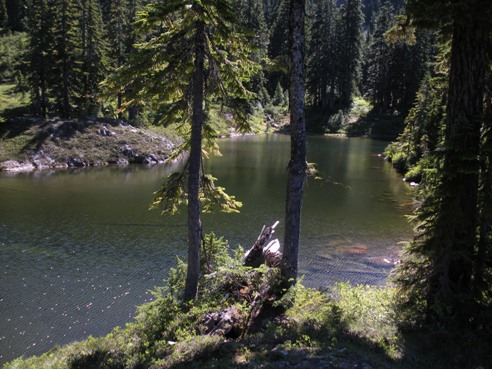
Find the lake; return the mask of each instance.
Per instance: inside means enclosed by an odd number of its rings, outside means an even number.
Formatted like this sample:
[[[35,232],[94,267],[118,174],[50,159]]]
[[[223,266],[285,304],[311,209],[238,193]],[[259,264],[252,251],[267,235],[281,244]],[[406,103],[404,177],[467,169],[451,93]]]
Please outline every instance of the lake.
[[[148,211],[148,206],[163,177],[180,166],[176,164],[167,166],[130,166],[121,168],[109,167],[69,171],[50,171],[16,175],[0,174],[0,365],[20,355],[28,356],[42,353],[54,346],[93,336],[103,335],[131,320],[136,306],[152,299],[149,289],[161,285],[170,267],[176,265],[176,256],[185,257],[188,244],[185,213],[172,217],[162,217],[158,211]],[[363,138],[320,137],[308,138],[308,161],[316,163],[323,176],[323,181],[308,180],[304,198],[299,270],[304,277],[304,284],[313,287],[328,287],[341,280],[354,283],[384,284],[401,247],[399,243],[411,237],[411,227],[404,217],[412,211],[412,190],[379,154],[387,143]],[[289,152],[289,136],[275,134],[232,138],[220,141],[222,156],[206,160],[206,170],[219,179],[217,183],[244,203],[240,214],[208,214],[203,216],[204,232],[213,231],[229,240],[232,246],[240,245],[249,249],[264,226],[281,220],[275,235],[282,239],[286,173]]]

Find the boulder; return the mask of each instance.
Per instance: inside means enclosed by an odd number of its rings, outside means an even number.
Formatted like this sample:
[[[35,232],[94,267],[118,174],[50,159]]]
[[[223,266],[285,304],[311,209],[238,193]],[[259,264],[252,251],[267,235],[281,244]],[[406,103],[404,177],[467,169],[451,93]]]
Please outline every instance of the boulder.
[[[0,163],[0,171],[13,172],[24,172],[31,171],[35,169],[34,165],[30,162],[26,161],[20,163],[14,160],[10,160]]]
[[[125,156],[130,157],[134,156],[134,153],[131,147],[127,144],[122,148],[122,152]]]
[[[68,162],[68,166],[71,167],[84,167],[88,166],[88,163],[84,159],[76,157],[71,157]]]
[[[114,136],[115,134],[114,132],[110,130],[104,125],[100,127],[99,132],[100,135],[108,137],[109,136]]]
[[[41,150],[35,153],[32,158],[32,161],[36,169],[48,169],[54,166],[55,162],[55,160]]]
[[[156,164],[159,162],[153,154],[149,154],[151,155],[148,155],[143,159],[142,163],[145,164],[151,165]]]
[[[240,336],[244,322],[244,318],[240,311],[234,306],[232,306],[217,312],[208,313],[203,316],[202,327],[202,334],[213,335],[220,335],[229,338],[237,338]]]
[[[127,159],[119,157],[116,161],[115,164],[117,165],[124,166],[129,164],[129,161]]]

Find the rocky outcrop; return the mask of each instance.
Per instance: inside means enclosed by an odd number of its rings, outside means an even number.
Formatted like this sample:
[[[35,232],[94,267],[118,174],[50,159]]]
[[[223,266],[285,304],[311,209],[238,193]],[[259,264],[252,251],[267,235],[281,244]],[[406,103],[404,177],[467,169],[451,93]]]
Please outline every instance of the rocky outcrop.
[[[119,165],[137,164],[154,165],[164,163],[175,149],[179,140],[172,141],[166,137],[160,135],[160,131],[155,128],[150,129],[134,127],[120,120],[88,118],[87,120],[32,120],[10,122],[10,126],[3,125],[11,137],[21,136],[24,140],[21,151],[4,156],[5,161],[0,161],[0,171],[21,172],[59,168],[80,168],[112,164]],[[10,133],[15,130],[15,136]],[[161,131],[171,137],[169,133]],[[22,161],[16,158],[23,157]]]
[[[30,162],[29,161],[19,162],[15,160],[10,160],[0,163],[0,171],[13,172],[27,172],[31,171],[35,169],[35,166]]]

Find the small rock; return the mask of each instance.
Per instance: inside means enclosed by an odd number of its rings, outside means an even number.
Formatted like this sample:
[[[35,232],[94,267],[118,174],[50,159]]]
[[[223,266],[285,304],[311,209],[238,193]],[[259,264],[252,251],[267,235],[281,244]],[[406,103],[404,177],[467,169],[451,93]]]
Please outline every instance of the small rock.
[[[83,159],[77,157],[73,157],[69,159],[68,164],[69,167],[84,167],[88,166],[88,163]]]
[[[106,137],[115,135],[115,133],[111,131],[104,125],[99,129],[99,133],[103,136],[107,136]]]
[[[144,164],[148,164],[150,165],[155,164],[159,162],[153,154],[150,154],[143,159],[142,163]]]
[[[115,164],[123,166],[126,165],[130,164],[129,163],[129,161],[127,159],[123,158],[118,158],[115,163]]]
[[[125,145],[122,150],[122,152],[124,155],[129,157],[134,156],[133,150],[132,149],[129,145]]]

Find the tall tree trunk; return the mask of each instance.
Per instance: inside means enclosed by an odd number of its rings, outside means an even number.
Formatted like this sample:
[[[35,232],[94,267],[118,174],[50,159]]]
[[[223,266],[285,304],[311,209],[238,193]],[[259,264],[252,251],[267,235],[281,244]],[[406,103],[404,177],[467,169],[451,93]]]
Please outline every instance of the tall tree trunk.
[[[479,239],[474,269],[474,284],[475,294],[478,298],[487,288],[487,284],[485,280],[485,274],[486,268],[490,267],[491,263],[492,250],[491,246],[492,226],[492,75],[488,74],[487,87],[485,95],[485,99],[484,124],[482,137],[481,170],[480,209],[480,218]],[[490,42],[488,47],[492,46]]]
[[[62,118],[70,118],[71,113],[70,110],[70,99],[69,95],[70,91],[69,80],[69,61],[67,43],[67,38],[69,37],[67,20],[68,16],[68,5],[65,0],[62,5],[62,10],[61,31],[60,29],[61,37],[61,46],[60,46],[62,55],[61,56],[61,76],[62,80],[61,91],[61,109],[60,113]]]
[[[443,169],[444,178],[440,188],[441,204],[436,226],[437,238],[441,244],[441,251],[435,255],[438,268],[432,277],[431,290],[432,298],[437,302],[452,307],[453,312],[459,316],[467,316],[467,302],[470,296],[475,248],[477,244],[479,165],[480,132],[483,115],[483,103],[486,66],[486,51],[484,47],[487,37],[485,25],[478,21],[465,25],[455,21],[453,29],[447,110],[445,142],[446,148]]]
[[[122,16],[121,1],[117,0],[116,4],[117,14],[117,26],[116,24],[117,32],[117,57],[116,55],[117,63],[117,68],[121,67],[123,63],[123,38],[122,34],[123,24]],[[117,116],[120,121],[123,117],[123,114],[121,110],[122,106],[123,99],[123,95],[121,92],[117,94],[117,108],[118,114]]]
[[[204,22],[198,22],[196,28],[195,53],[195,58],[193,80],[193,109],[192,126],[190,144],[188,187],[188,235],[189,239],[188,252],[188,264],[186,282],[184,294],[184,300],[189,301],[196,298],[200,267],[201,224],[200,215],[199,189],[200,185],[201,143],[201,134],[203,118],[204,68],[204,53],[205,51]]]
[[[288,167],[286,210],[284,245],[282,268],[282,276],[288,284],[294,284],[297,278],[299,242],[300,238],[301,213],[303,189],[306,170],[306,144],[304,102],[305,89],[304,82],[304,66],[305,44],[304,30],[305,0],[290,0],[289,32],[290,38],[290,88],[289,92],[291,135],[291,157]]]

